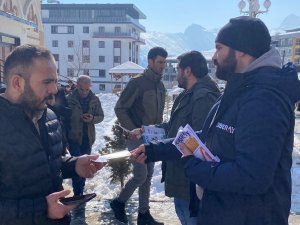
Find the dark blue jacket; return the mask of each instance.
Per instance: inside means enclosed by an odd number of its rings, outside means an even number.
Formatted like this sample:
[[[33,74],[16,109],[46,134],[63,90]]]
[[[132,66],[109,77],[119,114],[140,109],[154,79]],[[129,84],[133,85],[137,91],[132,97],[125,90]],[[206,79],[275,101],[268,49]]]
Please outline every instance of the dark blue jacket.
[[[185,165],[185,171],[188,178],[194,183],[198,184],[204,188],[204,194],[200,206],[199,224],[204,225],[287,225],[291,202],[291,176],[290,171],[292,163],[293,137],[295,120],[294,115],[295,102],[300,99],[300,86],[296,71],[292,65],[288,65],[282,69],[267,66],[263,66],[242,74],[232,74],[228,81],[222,98],[213,108],[207,118],[201,134],[201,138],[210,150],[221,159],[221,163],[204,162],[192,156],[186,157],[182,160]],[[178,151],[171,145],[162,143],[150,151],[165,150],[167,157],[179,157]],[[191,209],[195,210],[199,202],[196,198],[195,192],[192,192]],[[157,159],[157,155],[153,157],[147,155],[149,161]]]
[[[51,220],[47,218],[47,206],[46,197],[48,194],[62,190],[62,177],[70,177],[75,175],[75,160],[68,158],[62,158],[62,135],[59,123],[54,113],[48,109],[39,121],[39,133],[32,122],[19,105],[9,103],[6,99],[0,97],[0,195],[0,224],[11,225],[42,225],[69,224],[67,218],[60,220]]]

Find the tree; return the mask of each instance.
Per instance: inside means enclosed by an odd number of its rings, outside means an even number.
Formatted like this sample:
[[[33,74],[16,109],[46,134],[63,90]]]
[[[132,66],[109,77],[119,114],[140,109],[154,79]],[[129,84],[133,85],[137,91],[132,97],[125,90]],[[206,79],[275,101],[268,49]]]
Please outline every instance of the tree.
[[[99,152],[106,154],[120,151],[126,149],[126,139],[124,135],[123,129],[119,126],[118,125],[118,120],[116,120],[112,128],[113,134],[113,138],[107,137],[109,136],[104,136],[105,142],[106,140],[106,146]],[[122,188],[124,185],[125,180],[127,176],[131,173],[131,164],[129,158],[124,158],[126,159],[120,159],[110,160],[108,164],[110,168],[111,172],[111,183],[116,183],[120,182]]]

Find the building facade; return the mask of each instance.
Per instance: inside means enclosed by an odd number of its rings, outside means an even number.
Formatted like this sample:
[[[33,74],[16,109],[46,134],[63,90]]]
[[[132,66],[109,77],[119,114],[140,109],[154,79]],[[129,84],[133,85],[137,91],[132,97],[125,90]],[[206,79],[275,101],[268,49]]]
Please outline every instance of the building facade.
[[[272,45],[278,49],[280,53],[282,60],[282,64],[287,64],[285,63],[291,62],[295,64],[298,68],[298,72],[299,71],[300,65],[300,27],[295,29],[288,30],[284,33],[278,34],[272,36]]]
[[[90,76],[92,80],[92,89],[94,93],[107,92],[112,92],[114,88],[120,86],[120,82],[127,83],[127,80],[119,81],[113,80],[111,75],[108,73],[109,69],[128,61],[139,64],[140,52],[140,44],[146,44],[144,40],[140,38],[140,33],[145,32],[145,28],[139,23],[139,19],[145,19],[146,17],[135,5],[131,4],[42,4],[42,17],[45,35],[45,46],[52,51],[56,59],[61,80],[64,82],[68,79],[76,80],[78,75],[85,74]]]
[[[0,3],[0,86],[3,82],[3,64],[5,59],[10,52],[17,46],[24,44],[28,44],[43,45],[44,41],[43,29],[40,12],[40,0],[2,0]]]

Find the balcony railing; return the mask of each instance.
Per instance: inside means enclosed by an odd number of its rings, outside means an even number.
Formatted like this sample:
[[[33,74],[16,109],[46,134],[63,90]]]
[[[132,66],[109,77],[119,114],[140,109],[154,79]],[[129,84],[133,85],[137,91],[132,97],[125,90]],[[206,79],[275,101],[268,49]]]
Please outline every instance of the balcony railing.
[[[43,23],[131,23],[135,25],[140,29],[143,31],[145,31],[145,27],[138,22],[138,21],[133,19],[129,17],[128,18],[120,17],[93,17],[95,18],[89,17],[53,17],[49,18],[42,18]]]
[[[103,38],[103,37],[107,38],[111,37],[116,38],[116,37],[123,38],[130,38],[134,39],[139,42],[144,43],[145,43],[145,40],[139,37],[137,34],[128,32],[94,32],[93,34],[93,38]]]

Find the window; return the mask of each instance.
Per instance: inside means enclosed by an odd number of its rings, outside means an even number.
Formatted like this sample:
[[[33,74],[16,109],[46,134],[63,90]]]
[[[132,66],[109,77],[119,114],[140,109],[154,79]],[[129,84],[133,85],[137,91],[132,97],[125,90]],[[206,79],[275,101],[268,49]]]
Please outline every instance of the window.
[[[58,26],[53,26],[52,24],[51,29],[51,33],[53,34],[57,34],[58,32]]]
[[[89,63],[90,61],[90,56],[88,55],[83,55],[82,58],[83,63]]]
[[[83,69],[83,74],[85,75],[89,75],[89,69]]]
[[[99,90],[101,91],[105,91],[105,84],[99,84]]]
[[[58,47],[58,40],[52,40],[52,47]]]
[[[105,27],[101,26],[98,28],[99,33],[104,33],[105,31]]]
[[[104,64],[105,60],[105,56],[99,56],[99,62],[103,62]]]
[[[300,38],[296,38],[296,45],[300,45]]]
[[[102,69],[100,69],[99,72],[99,77],[105,77],[106,75],[106,71]]]
[[[58,62],[59,60],[59,54],[53,54],[55,61]]]
[[[83,33],[89,33],[89,27],[88,26],[84,26],[83,29]]]
[[[121,33],[121,27],[115,27],[115,33],[118,33],[116,34]]]
[[[69,40],[68,43],[68,48],[70,48],[74,47],[74,42],[71,40]]]
[[[113,43],[113,47],[116,48],[121,48],[121,41],[114,41]]]
[[[89,48],[90,46],[90,41],[88,40],[83,40],[82,43],[82,47],[85,48]]]
[[[300,48],[296,48],[295,51],[295,55],[300,56]]]
[[[68,62],[73,62],[74,60],[74,56],[72,55],[68,55]]]
[[[105,48],[105,41],[99,41],[99,48]]]
[[[121,57],[119,56],[114,56],[114,63],[121,63]]]
[[[67,76],[72,77],[74,77],[74,69],[72,68],[67,68]]]
[[[74,34],[74,26],[68,26],[67,29],[67,33],[72,34]]]

